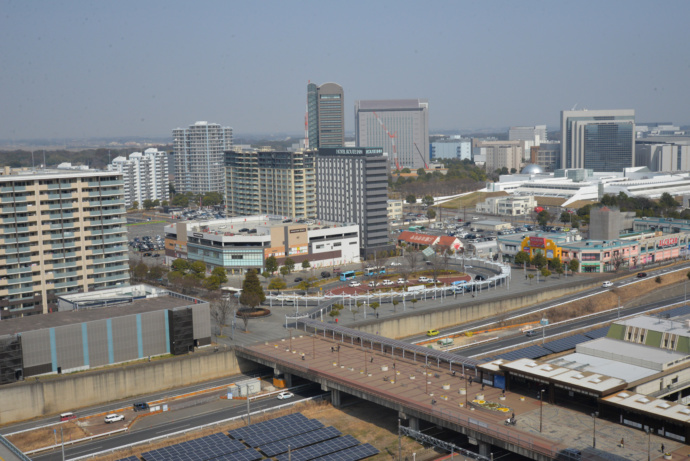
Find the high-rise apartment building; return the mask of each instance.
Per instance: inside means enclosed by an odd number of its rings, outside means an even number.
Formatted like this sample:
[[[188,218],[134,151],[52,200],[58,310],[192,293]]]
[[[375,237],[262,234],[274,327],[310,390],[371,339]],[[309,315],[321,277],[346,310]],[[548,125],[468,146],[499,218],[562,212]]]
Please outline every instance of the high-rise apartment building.
[[[517,140],[531,141],[538,146],[542,142],[547,142],[547,130],[546,125],[538,125],[536,126],[520,126],[510,127],[508,140],[512,141]]]
[[[380,251],[389,251],[395,247],[389,244],[387,217],[387,187],[388,159],[381,148],[321,148],[316,158],[317,204],[317,218],[337,222],[352,222],[359,225],[361,250],[361,255],[367,257]]]
[[[476,143],[476,148],[480,149],[485,155],[485,162],[486,170],[490,172],[506,168],[510,171],[514,169],[519,172],[524,161],[524,141],[481,141]]]
[[[231,150],[233,143],[233,133],[232,128],[221,126],[217,124],[200,121],[186,129],[178,128],[173,131],[173,145],[175,164],[175,188],[177,192],[192,192],[196,194],[201,194],[213,191],[223,193],[224,189],[224,151]]]
[[[316,218],[317,212],[316,204],[315,151],[283,152],[248,150],[246,151],[229,151],[225,153],[226,181],[226,195],[227,211],[230,216],[245,216],[265,214],[301,218]]]
[[[578,111],[561,111],[561,164],[563,168],[583,168],[601,172],[619,172],[626,168],[635,166],[635,110],[578,110]]]
[[[432,142],[430,146],[431,160],[447,159],[470,160],[472,159],[472,144],[470,139],[451,138],[438,141]]]
[[[116,171],[123,174],[126,207],[131,208],[135,201],[141,209],[145,200],[164,202],[170,198],[169,188],[168,154],[155,148],[148,148],[143,153],[137,152],[130,154],[129,159],[123,156],[116,157],[107,168],[110,171]]]
[[[344,147],[344,95],[343,88],[335,83],[326,83],[319,86],[309,82],[307,94],[308,128],[309,149],[317,149],[321,147]]]
[[[119,173],[88,170],[75,171],[61,170],[16,171],[6,167],[0,176],[0,234],[0,315],[2,319],[49,312],[56,309],[56,296],[66,293],[91,291],[129,284],[129,273],[123,176]]]
[[[400,100],[363,100],[355,102],[355,120],[356,144],[360,147],[382,147],[391,159],[391,166],[408,167],[413,169],[424,168],[430,161],[429,150],[428,101],[424,99],[404,99]]]

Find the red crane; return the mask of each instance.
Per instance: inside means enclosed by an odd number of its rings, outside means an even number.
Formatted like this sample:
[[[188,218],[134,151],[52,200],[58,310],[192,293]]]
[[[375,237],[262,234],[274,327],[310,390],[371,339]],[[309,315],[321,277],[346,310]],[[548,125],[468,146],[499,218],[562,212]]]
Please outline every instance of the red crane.
[[[391,134],[385,125],[376,112],[373,112],[377,120],[388,136],[392,144],[393,154],[396,170],[400,171],[402,169],[398,161],[397,150],[396,151],[395,139],[397,135],[397,132]]]

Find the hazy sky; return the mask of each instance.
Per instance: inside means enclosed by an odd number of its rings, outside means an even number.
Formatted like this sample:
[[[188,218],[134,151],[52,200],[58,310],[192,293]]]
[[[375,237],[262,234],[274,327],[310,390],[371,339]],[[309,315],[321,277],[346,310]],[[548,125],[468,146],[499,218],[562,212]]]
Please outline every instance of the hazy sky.
[[[558,123],[560,110],[573,107],[594,109],[635,108],[637,121],[672,121],[678,124],[690,124],[690,1],[418,1],[174,1],[16,1],[0,0],[0,139],[57,138],[124,136],[171,136],[171,130],[204,120],[234,127],[236,136],[248,133],[303,132],[307,82],[337,82],[345,88],[346,130],[353,130],[355,99],[428,98],[431,131]]]

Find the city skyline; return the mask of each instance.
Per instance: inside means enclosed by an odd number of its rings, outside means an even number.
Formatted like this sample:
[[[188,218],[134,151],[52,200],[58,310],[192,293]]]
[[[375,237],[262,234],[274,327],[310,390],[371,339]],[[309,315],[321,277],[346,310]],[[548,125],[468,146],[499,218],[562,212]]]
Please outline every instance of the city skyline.
[[[336,82],[345,92],[345,131],[353,133],[355,100],[427,98],[431,132],[545,124],[557,127],[560,110],[634,108],[638,122],[669,121],[682,125],[690,123],[685,110],[690,100],[686,82],[690,73],[682,45],[690,40],[690,32],[684,25],[690,4],[675,0],[652,5],[638,1],[581,2],[576,10],[562,3],[519,2],[417,4],[412,2],[348,3],[346,7],[312,2],[289,4],[273,1],[258,4],[218,3],[203,6],[172,2],[120,2],[112,4],[72,1],[65,4],[3,1],[0,31],[4,73],[0,74],[0,140],[131,136],[169,136],[170,130],[194,120],[211,120],[234,128],[236,133],[299,133],[303,132],[306,82]]]

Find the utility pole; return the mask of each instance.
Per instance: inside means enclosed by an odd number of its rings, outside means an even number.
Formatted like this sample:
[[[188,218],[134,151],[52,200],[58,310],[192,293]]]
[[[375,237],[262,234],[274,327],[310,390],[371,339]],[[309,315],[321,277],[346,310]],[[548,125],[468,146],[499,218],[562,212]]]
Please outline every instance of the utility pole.
[[[63,427],[61,425],[61,447],[62,457],[62,461],[65,461],[64,441],[63,431]]]
[[[401,454],[401,421],[399,417],[398,422],[398,461],[402,461]]]
[[[250,408],[250,397],[248,393],[249,389],[248,385],[247,388],[247,394],[246,398],[247,404],[247,415],[248,425],[251,425],[251,418],[250,413],[251,415]]]
[[[540,426],[539,430],[541,434],[542,430],[542,426],[543,427],[542,423],[543,419],[543,395],[545,391],[545,389],[541,389],[540,392]]]

